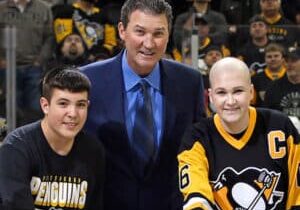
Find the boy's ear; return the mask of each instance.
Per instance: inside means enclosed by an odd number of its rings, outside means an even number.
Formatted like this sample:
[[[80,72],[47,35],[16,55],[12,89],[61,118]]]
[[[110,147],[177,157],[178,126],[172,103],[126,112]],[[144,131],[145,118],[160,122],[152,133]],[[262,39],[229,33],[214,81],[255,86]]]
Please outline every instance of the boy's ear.
[[[48,100],[44,97],[41,97],[40,100],[40,105],[42,110],[45,115],[47,115],[49,111],[49,104]]]

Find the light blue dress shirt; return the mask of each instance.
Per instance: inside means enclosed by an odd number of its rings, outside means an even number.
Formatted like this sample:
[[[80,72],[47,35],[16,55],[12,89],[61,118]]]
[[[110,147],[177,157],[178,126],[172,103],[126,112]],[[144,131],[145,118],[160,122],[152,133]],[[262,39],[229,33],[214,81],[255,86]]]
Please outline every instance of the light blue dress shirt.
[[[142,78],[134,72],[134,71],[128,64],[126,56],[127,52],[128,51],[124,51],[122,59],[122,70],[125,87],[125,96],[124,105],[126,125],[127,131],[129,136],[129,140],[132,141],[132,133],[136,111],[135,105],[136,99],[138,95],[138,87],[137,85]],[[161,92],[160,71],[159,64],[156,64],[152,72],[148,76],[143,78],[148,82],[149,86],[150,85],[149,89],[151,98],[154,122],[155,140],[156,152],[160,145],[161,141],[161,137],[163,129],[163,98]]]

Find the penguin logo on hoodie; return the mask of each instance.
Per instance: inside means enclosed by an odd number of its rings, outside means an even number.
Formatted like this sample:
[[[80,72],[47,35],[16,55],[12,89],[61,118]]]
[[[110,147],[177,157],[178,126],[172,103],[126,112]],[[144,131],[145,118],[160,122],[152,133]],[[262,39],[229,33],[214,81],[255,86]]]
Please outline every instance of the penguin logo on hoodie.
[[[284,192],[278,191],[276,189],[282,173],[271,172],[266,169],[259,169],[254,167],[250,167],[238,172],[231,167],[227,167],[220,173],[216,181],[212,182],[215,200],[220,209],[248,210],[258,210],[275,209],[278,204],[282,201],[284,196]]]

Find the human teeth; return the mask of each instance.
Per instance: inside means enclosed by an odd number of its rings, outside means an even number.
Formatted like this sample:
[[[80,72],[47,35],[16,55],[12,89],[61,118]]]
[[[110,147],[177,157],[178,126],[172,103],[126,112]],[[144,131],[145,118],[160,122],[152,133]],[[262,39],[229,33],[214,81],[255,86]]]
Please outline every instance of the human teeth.
[[[148,55],[152,55],[154,53],[149,52],[147,52],[149,53],[145,52],[142,54]]]
[[[65,123],[70,126],[75,126],[77,124],[73,123]]]

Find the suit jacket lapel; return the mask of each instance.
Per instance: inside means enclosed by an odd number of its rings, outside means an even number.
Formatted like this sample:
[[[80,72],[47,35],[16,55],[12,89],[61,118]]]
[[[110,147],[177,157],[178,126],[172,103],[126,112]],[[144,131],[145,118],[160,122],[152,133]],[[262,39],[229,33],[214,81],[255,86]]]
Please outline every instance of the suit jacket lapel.
[[[106,76],[107,80],[106,80],[104,85],[108,87],[104,89],[108,92],[102,93],[108,96],[106,101],[105,99],[104,103],[107,110],[112,119],[111,120],[123,123],[124,124],[125,123],[125,119],[123,110],[124,98],[123,93],[124,95],[124,87],[121,66],[121,59],[122,55],[121,54],[116,58],[118,62],[111,62],[110,70]]]
[[[172,75],[169,74],[169,68],[162,60],[161,63],[161,78],[162,84],[163,104],[163,116],[162,121],[163,119],[163,132],[162,134],[160,151],[161,153],[161,148],[162,150],[167,142],[168,144],[167,140],[170,135],[170,133],[175,122],[176,116],[176,110],[174,106],[176,102],[176,83],[173,79]]]

